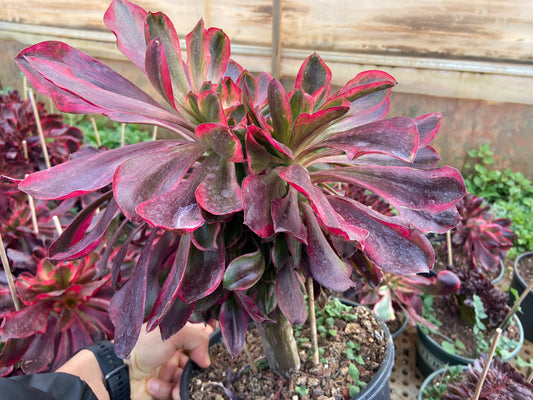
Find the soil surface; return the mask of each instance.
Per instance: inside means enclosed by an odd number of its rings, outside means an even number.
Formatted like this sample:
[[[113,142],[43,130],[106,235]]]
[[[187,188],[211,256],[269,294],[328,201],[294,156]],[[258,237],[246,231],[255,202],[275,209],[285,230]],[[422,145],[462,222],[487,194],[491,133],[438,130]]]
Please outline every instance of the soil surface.
[[[339,400],[349,399],[349,386],[354,384],[348,373],[350,362],[359,369],[360,381],[369,382],[380,366],[385,354],[387,344],[380,326],[368,308],[360,306],[353,309],[352,313],[356,313],[358,320],[349,323],[335,319],[336,336],[318,337],[319,347],[325,351],[321,356],[324,363],[314,366],[310,354],[310,342],[305,342],[299,345],[300,356],[302,365],[300,370],[287,376],[282,376],[268,369],[258,334],[254,326],[249,328],[247,336],[247,345],[256,364],[263,369],[254,374],[249,367],[248,359],[243,351],[233,360],[221,343],[211,347],[210,351],[212,363],[210,367],[194,376],[190,384],[190,397],[195,400],[223,400],[232,398],[223,393],[228,389],[238,400],[290,400],[294,399]],[[345,344],[350,341],[361,346],[358,353],[364,361],[364,365],[349,361],[345,353],[346,348]],[[301,337],[310,337],[309,330],[306,324],[302,331]],[[305,388],[306,393],[297,393],[295,388]]]
[[[439,328],[439,332],[453,340],[459,340],[466,346],[465,353],[459,355],[469,358],[476,358],[477,356],[475,335],[471,326],[462,319],[458,313],[450,312],[449,306],[442,298],[436,297],[433,304],[433,310],[437,319],[443,323]],[[510,324],[503,332],[503,334],[513,340],[520,340],[520,332],[517,324]],[[444,339],[442,337],[430,332],[431,338],[441,345]],[[485,338],[489,344],[494,332],[487,332]]]
[[[517,267],[520,277],[522,278],[526,285],[533,280],[533,256],[526,256],[528,257],[523,257],[518,264]]]

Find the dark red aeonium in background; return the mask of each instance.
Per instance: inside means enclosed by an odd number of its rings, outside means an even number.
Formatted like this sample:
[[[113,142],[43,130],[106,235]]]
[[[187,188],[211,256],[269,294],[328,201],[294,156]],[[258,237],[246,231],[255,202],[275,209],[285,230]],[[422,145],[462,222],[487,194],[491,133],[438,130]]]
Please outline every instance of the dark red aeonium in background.
[[[433,264],[433,249],[422,232],[444,232],[459,220],[454,204],[466,193],[460,173],[449,167],[435,168],[439,156],[429,144],[437,132],[441,117],[435,113],[415,119],[404,117],[387,118],[390,88],[396,83],[390,75],[380,71],[361,72],[336,93],[331,90],[331,72],[316,53],[304,61],[291,92],[264,72],[256,78],[230,60],[229,40],[220,29],[205,30],[201,21],[186,38],[188,59],[182,61],[177,34],[163,13],[149,13],[124,0],[114,0],[103,19],[115,34],[119,48],[147,77],[167,102],[163,106],[105,65],[61,42],[44,42],[22,51],[16,59],[36,89],[54,99],[59,110],[80,113],[102,113],[117,121],[155,124],[169,129],[177,138],[143,143],[74,159],[48,170],[32,174],[20,184],[20,189],[36,197],[50,199],[75,197],[88,192],[108,190],[100,199],[87,207],[51,249],[51,258],[73,258],[95,248],[113,220],[129,219],[153,231],[135,269],[112,298],[110,312],[116,328],[116,351],[125,357],[132,347],[145,319],[150,329],[160,324],[164,338],[181,328],[187,320],[214,310],[219,318],[224,339],[231,355],[241,351],[249,316],[263,328],[284,330],[290,343],[290,323],[302,323],[307,318],[301,279],[311,276],[318,285],[341,291],[352,287],[350,257],[357,252],[385,271],[406,274],[429,270]],[[336,190],[344,184],[355,184],[377,194],[398,211],[398,216],[384,216]],[[163,267],[150,272],[158,256],[149,243],[162,235],[169,241]],[[73,247],[68,235],[84,233],[95,208],[106,209],[95,228]],[[285,364],[285,355],[274,354],[272,367],[282,370],[298,367],[297,355]],[[128,242],[109,241],[105,246],[126,246]]]

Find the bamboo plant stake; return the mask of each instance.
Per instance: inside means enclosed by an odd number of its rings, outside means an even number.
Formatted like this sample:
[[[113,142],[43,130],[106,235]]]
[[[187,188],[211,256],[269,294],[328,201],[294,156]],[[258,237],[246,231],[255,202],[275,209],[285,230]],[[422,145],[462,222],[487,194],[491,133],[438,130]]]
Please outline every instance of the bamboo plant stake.
[[[502,332],[502,328],[497,328],[495,332],[491,346],[487,355],[482,373],[476,387],[472,400],[478,400],[481,393],[482,388],[488,372],[489,367],[493,357]]]
[[[101,142],[98,130],[95,119],[94,117],[91,117],[91,123],[92,123],[95,134],[96,139],[98,147],[99,149],[101,146]]]
[[[157,132],[158,126],[154,125],[153,130],[152,136],[152,140],[156,140],[157,138]]]
[[[48,153],[40,119],[38,111],[37,106],[33,93],[34,92],[29,88],[28,93],[36,122],[38,132],[42,148],[43,155],[45,160],[45,163],[48,169],[51,168],[51,165]]]
[[[448,260],[448,265],[453,265],[453,258],[451,240],[451,230],[448,230],[446,233],[447,248]]]
[[[126,125],[127,124],[123,123],[121,125],[121,138],[120,147],[124,147],[125,143],[125,129]]]
[[[20,302],[17,296],[15,287],[13,277],[9,263],[4,245],[1,234],[0,235],[0,256],[6,275],[8,285],[14,305],[16,311],[20,310],[21,306],[20,307]]]
[[[27,141],[25,140],[22,141],[23,150],[23,154],[25,159],[28,160],[29,158],[29,154],[28,152]]]
[[[63,232],[63,230],[61,224],[57,215],[54,215],[52,218],[53,221],[55,226],[56,230],[60,236]]]
[[[315,311],[315,303],[313,282],[313,278],[308,278],[307,283],[307,288],[309,308],[309,317],[311,333],[311,339],[313,351],[313,363],[315,366],[319,365],[319,353],[318,346],[317,331]]]

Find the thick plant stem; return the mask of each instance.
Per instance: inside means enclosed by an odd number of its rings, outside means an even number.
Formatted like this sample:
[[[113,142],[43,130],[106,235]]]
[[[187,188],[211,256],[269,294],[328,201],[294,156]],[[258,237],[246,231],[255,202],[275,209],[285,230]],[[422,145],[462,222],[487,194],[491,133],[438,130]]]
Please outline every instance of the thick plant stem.
[[[257,324],[257,326],[262,338],[262,342],[264,351],[271,369],[283,374],[300,368],[300,361],[294,336],[292,326],[289,322],[278,309],[271,318],[275,321],[271,323]]]

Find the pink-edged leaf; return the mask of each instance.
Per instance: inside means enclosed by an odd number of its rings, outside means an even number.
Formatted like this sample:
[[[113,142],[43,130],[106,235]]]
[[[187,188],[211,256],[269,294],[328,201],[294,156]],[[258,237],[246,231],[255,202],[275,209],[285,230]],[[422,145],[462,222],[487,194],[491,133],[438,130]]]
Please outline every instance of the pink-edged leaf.
[[[290,321],[292,325],[299,325],[304,323],[307,318],[307,314],[306,303],[300,280],[291,263],[287,263],[276,275],[276,297],[278,305],[285,317]]]
[[[237,82],[239,78],[239,77],[244,71],[243,67],[232,59],[230,59],[226,70],[224,74],[224,78],[230,78],[233,82]]]
[[[245,341],[248,322],[248,316],[239,305],[234,298],[230,296],[221,306],[219,318],[220,327],[223,339],[226,347],[231,356],[234,357],[242,351]]]
[[[104,16],[104,24],[115,34],[117,41],[117,45],[121,52],[140,69],[144,72],[145,64],[146,41],[144,32],[145,30],[145,21],[147,14],[142,8],[126,0],[113,0],[106,12]]]
[[[46,371],[50,366],[54,358],[58,359],[55,346],[55,342],[56,336],[62,336],[57,334],[55,327],[55,323],[51,321],[48,325],[45,333],[36,334],[33,340],[31,340],[30,345],[22,357],[20,366],[25,374],[32,374]],[[71,350],[70,355],[71,356],[75,353]],[[67,359],[63,359],[62,364]],[[91,343],[87,343],[88,346]]]
[[[109,308],[109,315],[115,327],[115,352],[119,357],[124,358],[128,356],[137,341],[138,337],[140,333],[144,317],[150,260],[150,250],[158,230],[154,229],[148,238],[142,250],[138,261],[133,270],[132,274],[125,284],[114,294],[111,300]]]
[[[344,291],[355,285],[350,278],[352,268],[339,258],[328,242],[321,229],[311,207],[303,202],[302,207],[305,215],[308,234],[307,254],[309,259],[309,269],[314,279],[321,285],[327,288],[338,291]]]
[[[400,206],[397,210],[405,223],[412,226],[425,233],[432,232],[443,234],[454,227],[460,222],[461,218],[455,206],[453,206],[443,212],[432,214],[422,210],[413,210],[406,208]]]
[[[312,143],[314,139],[318,137],[331,123],[344,115],[348,111],[349,107],[332,107],[325,110],[319,111],[313,114],[304,113],[299,115],[294,124],[294,132],[292,142],[292,148],[296,148],[304,143]]]
[[[39,302],[34,305],[23,308],[20,310],[4,316],[4,320],[0,329],[0,336],[3,340],[24,338],[39,333],[44,333],[45,331],[53,304],[50,302]]]
[[[230,54],[230,42],[228,37],[222,30],[214,28],[208,29],[210,61],[208,72],[205,80],[214,83],[218,83],[223,77],[228,66]]]
[[[271,212],[271,201],[278,197],[279,178],[274,171],[264,175],[246,176],[242,183],[242,197],[244,213],[244,223],[254,232],[262,238],[270,237],[274,234],[274,230]]]
[[[301,217],[298,204],[298,193],[295,188],[290,187],[286,196],[282,198],[277,198],[272,201],[271,212],[275,233],[286,232],[290,234],[302,243],[307,244],[306,233],[306,229]]]
[[[419,133],[419,146],[424,147],[429,145],[436,135],[440,127],[442,116],[440,113],[433,113],[429,114],[415,118],[416,123]]]
[[[237,291],[233,293],[237,301],[240,306],[252,320],[258,323],[262,323],[271,322],[272,320],[265,315],[254,301],[242,291]]]
[[[200,20],[193,30],[186,36],[187,60],[187,64],[191,87],[194,92],[198,92],[204,81],[206,81],[207,75],[211,61],[211,56],[209,50],[209,36],[208,31],[204,28],[204,24],[203,20]]]
[[[180,241],[173,264],[153,307],[152,312],[147,322],[148,322],[147,329],[150,331],[156,327],[169,310],[175,299],[177,299],[179,287],[185,273],[191,242],[189,233],[181,236]]]
[[[345,182],[361,186],[373,192],[395,207],[404,207],[416,210],[423,210],[433,214],[443,212],[455,204],[466,192],[464,182],[459,172],[453,168],[445,166],[437,169],[420,170],[407,167],[368,165],[360,165],[352,167],[339,168],[312,173],[312,179],[316,182]]]
[[[101,62],[61,42],[42,42],[24,50],[16,57],[16,61],[34,87],[41,93],[53,98],[60,111],[85,114],[94,113],[103,114],[119,122],[143,123],[159,125],[191,138],[191,125],[176,114],[173,114],[132,83]]]
[[[264,146],[268,150],[272,152],[273,154],[280,153],[290,159],[294,159],[293,153],[289,147],[273,138],[269,131],[260,128],[254,125],[252,125],[247,128],[247,133],[251,134],[257,142]]]
[[[326,226],[330,232],[343,237],[348,240],[362,242],[367,235],[366,231],[356,226],[349,225],[342,220],[331,206],[327,199],[325,194],[317,187],[312,183],[308,172],[304,167],[297,164],[293,164],[288,167],[280,169],[279,176],[287,182],[297,190],[302,193],[310,200],[314,210],[320,219],[322,224]]]
[[[260,174],[263,170],[276,161],[283,161],[273,155],[262,146],[258,143],[251,131],[256,128],[249,127],[246,132],[245,139],[246,147],[245,145],[247,156],[246,158],[249,171],[253,174]]]
[[[345,151],[350,159],[356,158],[368,153],[372,153],[376,152],[386,154],[408,162],[414,159],[418,146],[418,132],[415,121],[408,117],[394,117],[389,119],[378,121],[360,126],[347,131],[333,134],[319,144],[320,147],[326,146]]]
[[[176,108],[170,73],[164,46],[163,45],[160,38],[158,38],[151,40],[148,45],[146,55],[146,73],[151,83],[167,102],[174,108]]]
[[[204,146],[198,143],[184,142],[175,144],[175,146],[141,155],[128,160],[119,166],[113,178],[113,191],[118,205],[126,217],[133,221],[137,221],[141,219],[136,212],[136,207],[143,202],[153,197],[158,196],[171,190],[173,186],[177,186],[193,162],[197,160],[204,152]]]
[[[208,172],[205,178],[198,187],[195,194],[199,206],[210,213],[216,215],[228,215],[242,210],[242,200],[241,189],[237,181],[235,169],[235,165],[232,163],[221,158],[216,167]]]
[[[386,290],[385,293],[381,293],[381,298],[374,304],[373,311],[384,321],[389,321],[395,319],[395,313],[394,308],[392,303],[392,299],[390,290]]]
[[[388,96],[382,99],[380,98],[377,99],[382,101],[376,105],[372,102],[374,96],[370,95],[356,101],[353,103],[363,103],[356,106],[352,105],[350,111],[343,117],[339,121],[335,123],[326,130],[327,133],[333,133],[340,132],[352,129],[355,127],[378,121],[384,119],[387,115],[390,109],[390,100]],[[368,100],[367,97],[373,97]]]
[[[235,107],[242,106],[240,101],[240,97],[241,93],[240,88],[236,84],[236,83],[229,78],[224,78],[222,82],[217,86],[217,91],[220,95],[220,100],[223,108],[228,109]],[[229,114],[227,110],[226,110],[226,118]]]
[[[53,249],[57,249],[61,252],[65,251],[78,242],[84,237],[87,230],[91,223],[95,212],[103,203],[112,199],[112,193],[110,190],[86,206],[80,211],[63,232],[55,241],[48,254],[53,257],[55,254]]]
[[[75,158],[46,170],[42,170],[31,174],[19,184],[19,189],[34,197],[44,199],[61,199],[74,197],[100,189],[110,183],[117,168],[126,160],[146,153],[165,149],[176,145],[176,141],[168,140],[158,140],[135,144],[107,151],[100,152],[90,156],[79,158]]]
[[[460,288],[461,282],[460,280],[453,272],[445,270],[438,273],[436,277],[425,277],[417,275],[407,276],[401,278],[405,280],[412,286],[418,289],[424,293],[436,295],[449,295],[455,293]]]
[[[321,109],[329,108],[334,105],[338,105],[341,100],[352,102],[367,96],[374,96],[373,102],[379,101],[379,103],[388,96],[389,89],[397,83],[387,74],[381,78],[384,80],[378,80],[368,83],[362,84],[358,82],[351,86],[346,87],[335,95],[329,98],[326,103],[321,106]]]
[[[202,121],[215,123],[220,124],[223,126],[227,125],[225,114],[221,103],[220,96],[217,92],[208,90],[207,91],[203,91],[198,95],[197,100],[199,111],[202,117]]]
[[[349,198],[332,197],[330,201],[333,206],[348,222],[366,229],[369,233],[362,246],[364,253],[372,262],[384,271],[405,274],[425,272],[432,268],[434,261],[433,249],[428,239],[422,233],[399,224],[397,218],[385,216]]]
[[[160,196],[154,197],[142,203],[137,207],[136,212],[145,220],[154,225],[165,229],[176,230],[183,232],[189,232],[193,231],[205,222],[201,215],[195,194],[198,187],[207,174],[211,172],[219,162],[220,158],[216,155],[203,161],[202,168],[196,168],[192,174],[186,179],[181,181],[178,186]]]
[[[225,263],[225,248],[219,244],[217,249],[206,251],[199,250],[194,245],[190,246],[185,273],[179,288],[178,297],[187,303],[192,303],[214,292],[222,281],[224,275]]]
[[[0,367],[8,367],[13,365],[20,360],[31,344],[35,337],[36,336],[29,336],[28,338],[18,339],[8,339],[4,341],[5,345],[0,353]]]
[[[411,165],[416,168],[425,168],[427,169],[436,168],[438,163],[441,159],[439,155],[435,149],[431,146],[424,146],[426,147],[419,148],[417,152],[414,160]]]
[[[265,267],[265,261],[262,253],[259,249],[252,253],[244,254],[232,260],[227,267],[223,279],[223,284],[226,289],[236,291],[247,290],[257,283],[264,273]]]
[[[52,260],[70,260],[79,258],[87,255],[93,251],[98,246],[112,221],[118,214],[119,210],[113,198],[107,205],[105,211],[93,228],[90,232],[74,245],[68,248],[63,248],[64,241],[54,243],[50,248],[49,252]],[[65,234],[66,230],[62,235]]]
[[[206,223],[201,226],[193,232],[191,239],[196,247],[201,250],[214,250],[218,248],[217,240],[218,236],[221,231],[221,223]]]
[[[196,135],[215,152],[221,157],[234,163],[243,161],[243,154],[241,145],[239,139],[231,132],[227,126],[216,123],[205,123],[198,126],[196,130]]]
[[[279,81],[272,79],[270,82],[268,89],[268,102],[270,110],[270,114],[272,119],[273,131],[272,135],[275,140],[284,144],[288,144],[291,140],[292,124],[292,115],[288,98],[283,87]]]
[[[161,321],[159,325],[162,339],[166,340],[179,331],[186,324],[190,317],[194,309],[195,303],[188,304],[184,302],[177,298],[175,298],[172,303],[169,309]]]
[[[147,36],[152,40],[158,38],[163,46],[166,60],[171,80],[174,95],[183,100],[190,89],[187,76],[181,55],[181,50],[178,37],[174,27],[171,21],[164,13],[159,12],[157,13],[148,13],[146,20]]]
[[[323,87],[327,88],[325,95],[325,97],[329,97],[329,90],[331,82],[331,71],[318,54],[314,53],[307,58],[301,66],[296,78],[295,88],[302,88],[307,93],[311,95],[315,95],[317,91]]]
[[[259,106],[266,104],[268,97],[268,89],[270,82],[273,78],[269,73],[265,72],[261,72],[256,79],[256,83],[257,87],[255,95],[254,105]]]

